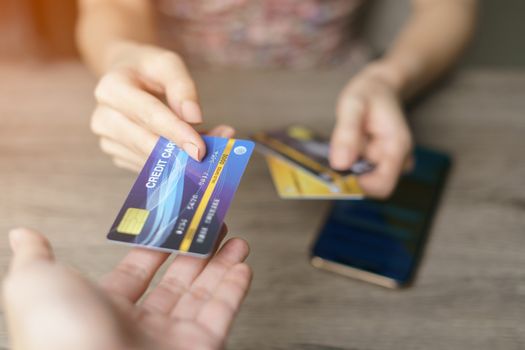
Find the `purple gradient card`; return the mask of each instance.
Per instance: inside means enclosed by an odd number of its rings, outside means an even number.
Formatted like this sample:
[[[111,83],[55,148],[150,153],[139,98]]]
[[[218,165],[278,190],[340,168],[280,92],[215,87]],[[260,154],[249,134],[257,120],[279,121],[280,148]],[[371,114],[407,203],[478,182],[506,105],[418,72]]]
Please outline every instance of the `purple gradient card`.
[[[122,242],[159,250],[172,251],[203,257],[210,255],[219,235],[223,221],[254,148],[254,143],[250,141],[204,136],[208,155],[200,162],[193,160],[173,143],[164,138],[160,138],[130,192],[107,237],[112,241]]]

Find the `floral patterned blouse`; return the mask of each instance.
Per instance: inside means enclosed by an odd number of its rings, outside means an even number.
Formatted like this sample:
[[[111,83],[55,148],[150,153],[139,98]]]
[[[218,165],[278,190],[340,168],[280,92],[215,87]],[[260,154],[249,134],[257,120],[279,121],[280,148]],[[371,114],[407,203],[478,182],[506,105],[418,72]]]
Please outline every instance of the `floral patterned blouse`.
[[[349,55],[357,50],[351,50],[357,41],[353,37],[353,26],[363,4],[363,0],[155,0],[159,13],[161,37],[166,45],[184,56],[188,63],[195,66],[260,67],[312,68],[348,60]]]

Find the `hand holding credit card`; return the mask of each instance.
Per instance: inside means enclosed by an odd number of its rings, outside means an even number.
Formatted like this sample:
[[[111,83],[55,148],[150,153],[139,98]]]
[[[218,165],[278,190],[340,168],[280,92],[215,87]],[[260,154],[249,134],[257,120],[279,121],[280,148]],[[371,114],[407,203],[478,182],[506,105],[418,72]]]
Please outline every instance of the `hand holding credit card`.
[[[360,159],[349,169],[345,171],[338,171],[331,168],[328,161],[329,141],[311,130],[301,126],[294,125],[286,128],[253,134],[252,139],[256,141],[259,149],[267,156],[267,162],[279,195],[284,198],[337,199],[355,199],[363,197],[363,193],[357,182],[357,176],[361,175],[373,170],[374,166],[364,159]]]
[[[227,211],[239,184],[254,147],[252,141],[203,136],[208,152],[205,158],[200,162],[193,160],[173,143],[164,138],[160,138],[134,184],[107,237],[112,241],[121,242],[159,250],[172,251],[203,257],[210,255],[218,237]]]

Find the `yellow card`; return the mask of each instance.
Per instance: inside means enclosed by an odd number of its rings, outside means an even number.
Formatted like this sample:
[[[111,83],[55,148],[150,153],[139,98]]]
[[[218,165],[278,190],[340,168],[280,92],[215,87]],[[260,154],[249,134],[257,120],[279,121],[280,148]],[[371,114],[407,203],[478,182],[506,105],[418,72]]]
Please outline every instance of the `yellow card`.
[[[347,176],[342,183],[335,184],[331,186],[320,180],[314,176],[300,168],[291,166],[290,164],[276,157],[271,156],[267,156],[266,160],[277,191],[280,197],[284,198],[335,199],[359,199],[363,197],[363,193],[359,185],[355,176]]]

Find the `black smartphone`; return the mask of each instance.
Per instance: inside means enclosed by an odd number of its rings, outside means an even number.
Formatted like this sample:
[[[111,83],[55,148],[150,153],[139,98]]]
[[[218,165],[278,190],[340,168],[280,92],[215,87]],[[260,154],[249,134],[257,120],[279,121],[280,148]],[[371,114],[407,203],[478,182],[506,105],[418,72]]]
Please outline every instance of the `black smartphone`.
[[[414,153],[414,166],[411,172],[402,176],[393,194],[389,199],[382,201],[367,199],[357,201],[353,200],[335,201],[312,248],[311,255],[311,264],[316,267],[390,288],[399,288],[408,286],[412,281],[420,261],[430,231],[432,219],[437,209],[440,196],[444,188],[451,164],[451,159],[447,154],[418,146]]]

